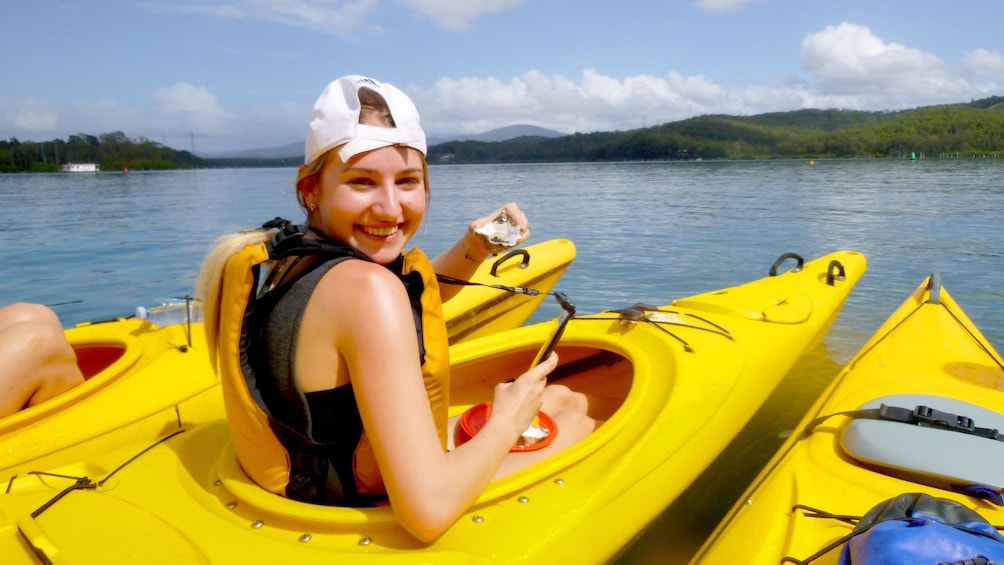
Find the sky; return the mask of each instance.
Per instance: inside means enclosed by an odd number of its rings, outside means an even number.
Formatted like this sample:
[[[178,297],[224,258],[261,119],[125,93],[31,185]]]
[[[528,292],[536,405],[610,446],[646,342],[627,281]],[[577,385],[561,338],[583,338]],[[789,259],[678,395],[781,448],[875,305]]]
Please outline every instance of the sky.
[[[414,99],[429,138],[474,134],[516,124],[529,124],[566,133],[629,130],[706,114],[746,115],[811,108],[896,110],[1004,95],[1004,49],[1000,0],[950,2],[888,0],[151,0],[0,0],[0,140],[46,141],[80,133],[95,135],[113,132],[199,153],[274,147],[303,141],[313,102],[330,81],[347,74],[364,74],[398,86]]]

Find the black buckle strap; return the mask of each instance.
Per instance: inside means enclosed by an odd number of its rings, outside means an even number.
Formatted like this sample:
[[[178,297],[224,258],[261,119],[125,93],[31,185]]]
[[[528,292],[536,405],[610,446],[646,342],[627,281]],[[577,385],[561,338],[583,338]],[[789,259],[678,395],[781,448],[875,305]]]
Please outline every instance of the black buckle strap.
[[[923,405],[918,405],[904,417],[903,412],[907,412],[906,409],[882,405],[879,410],[879,418],[898,421],[963,433],[998,441],[1004,441],[1004,435],[1000,434],[998,428],[978,427],[971,417],[942,411]]]
[[[940,411],[930,407],[922,405],[919,405],[914,408],[913,413],[915,419],[918,423],[922,423],[937,427],[942,427],[948,429],[971,433],[976,429],[972,418]]]
[[[941,411],[925,405],[917,405],[912,410],[907,408],[881,404],[878,409],[867,409],[834,413],[821,416],[812,421],[803,433],[803,437],[812,433],[816,427],[831,417],[841,415],[856,419],[874,419],[891,421],[958,432],[998,441],[1004,441],[1004,436],[997,428],[978,427],[972,417]]]

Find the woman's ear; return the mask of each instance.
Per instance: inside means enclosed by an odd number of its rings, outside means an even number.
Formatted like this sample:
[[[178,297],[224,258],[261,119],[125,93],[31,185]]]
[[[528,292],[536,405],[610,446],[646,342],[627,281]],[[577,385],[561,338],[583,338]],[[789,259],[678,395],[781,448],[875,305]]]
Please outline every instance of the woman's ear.
[[[318,183],[318,175],[313,174],[311,175],[303,176],[297,181],[296,186],[299,193],[299,199],[304,205],[309,207],[309,204],[316,199],[316,194]],[[300,174],[302,175],[306,165],[300,165]]]

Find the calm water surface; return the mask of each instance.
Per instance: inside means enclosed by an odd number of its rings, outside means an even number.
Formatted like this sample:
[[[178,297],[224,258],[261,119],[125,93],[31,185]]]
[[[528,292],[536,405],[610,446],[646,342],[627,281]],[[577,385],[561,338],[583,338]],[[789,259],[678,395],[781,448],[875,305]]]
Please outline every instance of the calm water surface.
[[[998,226],[1004,211],[1004,162],[993,160],[882,161],[796,161],[440,166],[431,167],[433,201],[427,224],[417,242],[432,256],[454,242],[470,220],[486,214],[508,200],[517,200],[530,217],[533,241],[562,237],[575,241],[579,255],[557,287],[571,296],[581,312],[623,307],[638,302],[657,303],[762,277],[780,254],[796,251],[807,260],[842,248],[864,252],[870,265],[822,346],[801,361],[764,408],[702,479],[668,510],[619,558],[620,563],[684,562],[782,441],[778,435],[793,426],[825,385],[883,321],[932,271],[941,271],[945,286],[999,349],[1004,342],[1004,230]],[[294,168],[84,174],[0,175],[0,242],[5,250],[8,274],[0,280],[0,304],[26,300],[53,305],[66,324],[125,315],[157,298],[190,294],[202,257],[217,236],[280,216],[302,222],[292,187]],[[553,318],[557,309],[548,301],[533,319]]]

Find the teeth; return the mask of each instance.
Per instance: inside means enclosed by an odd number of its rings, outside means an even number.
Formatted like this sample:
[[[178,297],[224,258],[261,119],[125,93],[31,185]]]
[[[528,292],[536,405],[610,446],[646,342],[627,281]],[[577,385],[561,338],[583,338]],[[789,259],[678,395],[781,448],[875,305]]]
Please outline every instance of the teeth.
[[[392,235],[398,231],[398,226],[394,225],[394,226],[377,227],[369,226],[363,226],[362,229],[367,233],[374,236],[384,237]]]

